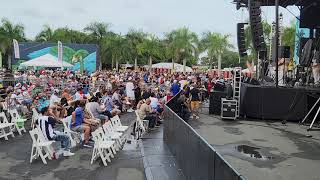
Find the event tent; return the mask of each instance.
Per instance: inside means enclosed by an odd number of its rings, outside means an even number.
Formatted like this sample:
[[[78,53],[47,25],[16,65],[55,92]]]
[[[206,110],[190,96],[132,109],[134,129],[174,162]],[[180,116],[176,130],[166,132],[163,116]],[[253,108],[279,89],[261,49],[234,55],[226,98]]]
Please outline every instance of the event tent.
[[[20,64],[20,66],[25,67],[72,67],[73,65],[64,61],[62,62],[57,60],[59,59],[50,54],[45,54],[45,55],[35,58]]]
[[[153,64],[152,67],[154,69],[172,69],[172,63],[156,63],[158,64]],[[174,63],[174,66],[175,72],[183,72],[183,65],[176,63]],[[186,67],[186,72],[193,72],[192,68],[187,66]]]

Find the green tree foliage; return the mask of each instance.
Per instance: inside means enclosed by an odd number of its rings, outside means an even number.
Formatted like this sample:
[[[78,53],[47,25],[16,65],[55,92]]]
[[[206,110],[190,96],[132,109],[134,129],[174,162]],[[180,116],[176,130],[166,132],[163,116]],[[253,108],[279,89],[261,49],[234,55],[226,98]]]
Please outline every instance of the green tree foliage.
[[[207,52],[207,56],[209,61],[209,66],[211,66],[214,61],[219,59],[219,55],[221,57],[226,51],[233,47],[229,42],[229,35],[222,35],[219,33],[210,32],[205,32],[201,41],[201,48],[202,50]],[[223,61],[225,60],[222,57]]]
[[[282,36],[282,45],[286,46],[290,46],[290,52],[292,58],[294,54],[295,43],[296,29],[295,23],[297,22],[293,21],[292,21],[290,25],[290,26],[284,28]]]
[[[11,23],[8,19],[3,19],[1,20],[0,29],[0,53],[4,54],[3,59],[7,59],[9,61],[4,61],[4,64],[8,65],[11,61],[12,43],[13,39],[15,39],[18,41],[25,41],[26,39],[25,40],[24,26],[21,24],[15,24]]]
[[[99,54],[103,67],[115,67],[115,63],[131,63],[138,62],[138,64],[148,64],[151,59],[153,63],[162,62],[174,62],[182,64],[184,59],[189,67],[200,62],[204,65],[217,65],[220,58],[222,67],[230,67],[238,65],[238,54],[234,50],[229,40],[229,35],[225,35],[214,32],[206,32],[199,36],[185,27],[174,30],[165,34],[164,38],[159,38],[154,35],[146,33],[140,30],[131,29],[127,34],[123,35],[112,32],[108,23],[94,22],[88,25],[81,31],[76,30],[65,27],[53,29],[48,25],[44,26],[42,31],[40,31],[34,39],[38,42],[47,42],[56,43],[60,41],[63,43],[96,43],[99,47]],[[4,59],[11,59],[12,47],[12,39],[16,39],[19,41],[26,41],[23,24],[14,24],[6,19],[2,19],[0,26],[0,51],[3,55]],[[89,54],[82,50],[76,52],[68,47],[64,47],[64,61],[71,63],[80,61]],[[295,41],[295,27],[294,22],[289,27],[285,27],[282,37],[283,45],[290,46],[293,52]],[[246,46],[249,51],[249,55],[248,59],[252,61],[256,57],[252,43],[252,36],[249,25],[245,28]],[[271,25],[264,21],[263,28],[267,47],[271,45],[270,34],[272,29]],[[57,47],[54,47],[51,52],[53,55],[57,55]],[[203,57],[199,61],[199,53]]]
[[[198,59],[198,44],[199,42],[196,33],[192,32],[188,29],[188,28],[185,27],[178,29],[170,32],[166,34],[167,52],[168,57],[173,61],[177,63],[182,63],[183,59],[187,59],[187,64],[195,64],[197,59]]]

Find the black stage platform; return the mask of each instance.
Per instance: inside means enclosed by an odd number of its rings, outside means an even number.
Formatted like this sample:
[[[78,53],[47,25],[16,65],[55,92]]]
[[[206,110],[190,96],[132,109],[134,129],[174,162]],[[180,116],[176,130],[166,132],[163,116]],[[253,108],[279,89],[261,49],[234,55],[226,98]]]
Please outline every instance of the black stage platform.
[[[282,87],[278,88],[271,86],[261,86],[253,85],[242,83],[241,89],[241,93],[240,114],[250,118],[266,119],[271,120],[279,120],[300,121],[302,120],[314,104],[320,95],[320,89],[302,88],[286,88]]]

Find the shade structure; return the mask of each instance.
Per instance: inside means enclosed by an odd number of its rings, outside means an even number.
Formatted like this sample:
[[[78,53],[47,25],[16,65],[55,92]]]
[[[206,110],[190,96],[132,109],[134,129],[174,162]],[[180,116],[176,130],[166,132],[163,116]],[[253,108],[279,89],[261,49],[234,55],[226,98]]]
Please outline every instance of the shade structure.
[[[158,64],[153,64],[152,67],[154,69],[171,69],[172,67],[172,63],[156,63]],[[174,66],[175,72],[183,72],[183,65],[176,63],[174,63]],[[193,72],[192,68],[187,66],[186,67],[186,72]]]
[[[20,64],[20,66],[29,67],[72,67],[73,65],[64,61],[63,62],[59,61],[58,62],[58,58],[50,54],[45,54],[45,55],[35,58]]]

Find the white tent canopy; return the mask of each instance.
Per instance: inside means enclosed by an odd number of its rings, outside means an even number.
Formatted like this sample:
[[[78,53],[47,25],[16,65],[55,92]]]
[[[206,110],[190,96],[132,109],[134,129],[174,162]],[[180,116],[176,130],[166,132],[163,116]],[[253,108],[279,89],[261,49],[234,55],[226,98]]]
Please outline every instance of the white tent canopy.
[[[63,62],[59,61],[58,60],[56,57],[50,54],[45,54],[45,55],[35,58],[20,64],[20,66],[29,67],[72,67],[73,65],[64,61]]]
[[[172,63],[156,63],[158,64],[154,64],[153,63],[152,68],[157,68],[161,69],[159,68],[168,69],[172,69]],[[174,66],[175,72],[183,72],[183,65],[176,63],[174,63]],[[186,67],[186,72],[193,72],[192,68],[187,66]]]

